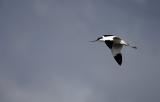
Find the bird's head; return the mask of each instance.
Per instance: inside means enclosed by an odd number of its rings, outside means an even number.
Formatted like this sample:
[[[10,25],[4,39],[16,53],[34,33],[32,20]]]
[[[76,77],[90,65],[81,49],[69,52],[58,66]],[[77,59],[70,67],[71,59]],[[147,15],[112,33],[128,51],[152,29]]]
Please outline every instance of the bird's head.
[[[102,41],[100,42],[104,41],[103,38],[103,37],[104,36],[99,37],[95,40],[89,42],[93,42]]]

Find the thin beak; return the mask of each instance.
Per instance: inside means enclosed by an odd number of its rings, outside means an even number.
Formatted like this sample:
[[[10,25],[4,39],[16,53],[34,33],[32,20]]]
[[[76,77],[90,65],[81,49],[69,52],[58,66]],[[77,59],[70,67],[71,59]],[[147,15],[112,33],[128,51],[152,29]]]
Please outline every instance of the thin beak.
[[[92,42],[97,42],[99,40],[97,39],[98,40],[89,41]]]

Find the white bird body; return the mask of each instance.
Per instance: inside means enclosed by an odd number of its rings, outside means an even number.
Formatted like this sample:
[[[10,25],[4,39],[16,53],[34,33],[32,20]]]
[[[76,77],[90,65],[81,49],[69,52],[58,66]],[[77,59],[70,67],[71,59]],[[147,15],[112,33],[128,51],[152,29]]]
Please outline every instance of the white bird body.
[[[119,37],[112,35],[104,35],[98,38],[97,39],[97,40],[91,42],[99,41],[104,42],[105,42],[105,43],[111,50],[113,56],[117,63],[120,65],[122,64],[122,56],[121,51],[123,47],[123,45],[132,47],[133,48],[138,48],[134,46],[131,46]]]
[[[112,41],[115,36],[107,36],[109,37],[102,36],[102,40],[101,38],[100,41],[104,41],[108,40]]]

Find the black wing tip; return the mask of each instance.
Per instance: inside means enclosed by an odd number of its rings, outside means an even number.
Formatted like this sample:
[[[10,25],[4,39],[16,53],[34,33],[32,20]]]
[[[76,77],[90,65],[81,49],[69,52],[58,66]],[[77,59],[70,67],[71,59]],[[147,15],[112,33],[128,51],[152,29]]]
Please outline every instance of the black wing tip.
[[[117,63],[121,66],[122,64],[122,54],[120,53],[115,56],[114,57]]]
[[[119,63],[117,64],[121,66],[122,64],[123,63]]]

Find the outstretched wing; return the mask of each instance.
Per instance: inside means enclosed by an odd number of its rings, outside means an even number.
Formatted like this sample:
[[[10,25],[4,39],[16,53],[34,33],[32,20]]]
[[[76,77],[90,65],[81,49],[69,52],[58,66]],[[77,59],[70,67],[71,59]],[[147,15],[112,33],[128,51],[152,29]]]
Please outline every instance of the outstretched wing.
[[[122,57],[121,50],[123,46],[124,45],[118,44],[113,44],[112,49],[111,50],[114,58],[119,65],[123,64],[122,63]]]

